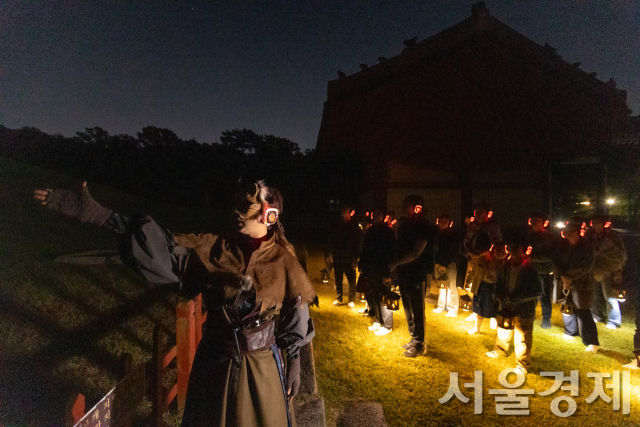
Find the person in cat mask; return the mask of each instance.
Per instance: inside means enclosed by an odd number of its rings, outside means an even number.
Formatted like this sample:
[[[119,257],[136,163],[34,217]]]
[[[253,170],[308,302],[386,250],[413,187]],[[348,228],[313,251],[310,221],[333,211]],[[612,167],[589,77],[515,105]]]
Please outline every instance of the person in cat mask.
[[[103,207],[91,197],[85,184],[80,192],[54,189],[35,190],[34,197],[47,207],[121,235],[120,254],[122,261],[144,279],[156,283],[167,284],[179,282],[184,295],[190,298],[202,292],[208,313],[201,340],[196,352],[189,380],[185,409],[182,421],[182,426],[268,426],[277,427],[294,425],[289,406],[300,385],[299,349],[312,339],[315,333],[309,314],[309,305],[315,298],[314,288],[296,258],[293,248],[284,236],[280,218],[282,211],[282,198],[278,190],[260,181],[248,185],[236,194],[234,210],[238,230],[227,235],[215,234],[175,234],[157,224],[149,215],[127,216]]]

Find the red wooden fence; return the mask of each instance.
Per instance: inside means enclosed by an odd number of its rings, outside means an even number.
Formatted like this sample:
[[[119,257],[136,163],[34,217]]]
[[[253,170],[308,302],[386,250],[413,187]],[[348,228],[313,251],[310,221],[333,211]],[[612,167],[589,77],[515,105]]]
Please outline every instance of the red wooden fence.
[[[188,380],[197,347],[202,337],[202,326],[208,314],[202,312],[202,296],[200,294],[192,300],[178,303],[176,307],[176,345],[163,354],[164,340],[159,325],[154,329],[154,356],[155,377],[152,388],[154,408],[154,417],[157,425],[162,425],[162,414],[176,397],[178,410],[182,416],[185,405]],[[167,392],[164,388],[162,378],[165,369],[174,359],[176,360],[177,374],[177,380]]]
[[[153,402],[153,412],[151,421],[153,426],[163,426],[162,417],[168,406],[177,398],[177,404],[178,412],[182,415],[185,405],[188,380],[197,347],[202,337],[202,326],[208,314],[202,312],[202,296],[200,294],[192,300],[178,303],[176,307],[176,345],[164,353],[165,341],[159,324],[154,328],[153,337],[153,358],[150,370],[151,374],[145,391]],[[80,394],[73,397],[67,410],[67,423],[74,425],[84,416],[85,407],[84,396]],[[163,383],[163,376],[167,366],[176,359],[177,375],[176,383],[172,384],[169,390],[165,390]],[[128,362],[126,371],[130,370],[131,361]]]

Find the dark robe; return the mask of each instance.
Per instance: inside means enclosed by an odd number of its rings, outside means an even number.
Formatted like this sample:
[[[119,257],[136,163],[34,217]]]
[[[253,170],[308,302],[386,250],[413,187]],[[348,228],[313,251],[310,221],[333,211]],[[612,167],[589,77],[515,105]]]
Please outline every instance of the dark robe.
[[[188,385],[186,406],[182,422],[182,426],[249,427],[259,426],[278,427],[292,425],[286,400],[284,361],[297,358],[301,347],[311,341],[315,333],[309,314],[308,304],[316,296],[311,283],[294,255],[276,242],[274,236],[259,242],[257,247],[252,247],[251,239],[236,233],[227,238],[213,234],[189,235],[174,235],[156,224],[149,216],[135,219],[128,227],[120,248],[122,260],[149,281],[164,283],[180,282],[182,290],[190,297],[202,293],[208,312],[201,341],[197,349]]]

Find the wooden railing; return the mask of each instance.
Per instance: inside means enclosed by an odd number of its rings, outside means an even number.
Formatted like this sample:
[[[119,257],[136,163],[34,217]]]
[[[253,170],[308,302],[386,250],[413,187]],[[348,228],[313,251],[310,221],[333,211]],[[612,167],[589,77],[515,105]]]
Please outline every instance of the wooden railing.
[[[162,425],[162,415],[171,402],[177,398],[177,408],[181,416],[185,407],[187,389],[189,376],[197,347],[202,337],[202,326],[208,314],[202,312],[202,295],[200,294],[191,300],[178,303],[176,307],[176,345],[163,354],[164,342],[164,337],[158,324],[155,328],[153,337],[154,341],[154,359],[153,363],[155,376],[152,387],[152,396],[154,411],[154,418],[158,426]],[[166,392],[163,385],[163,377],[165,369],[175,359],[176,361],[177,375],[176,382]]]
[[[115,396],[115,392],[127,395],[125,399],[134,404],[134,399],[141,399],[145,394],[149,396],[153,405],[153,411],[149,425],[158,426],[163,426],[162,417],[169,405],[177,398],[178,414],[182,415],[184,410],[189,376],[195,355],[196,349],[202,337],[202,326],[208,314],[202,312],[202,296],[200,294],[192,300],[178,303],[176,307],[176,345],[165,352],[165,338],[159,324],[155,326],[153,334],[153,358],[150,366],[140,366],[134,370],[131,369],[131,359],[130,354],[125,360],[125,370],[127,374],[121,383],[125,386],[119,388],[124,391],[118,391],[118,386],[109,392],[89,413],[85,413],[85,397],[81,394],[76,395],[70,400],[70,404],[66,412],[66,425],[83,426],[93,426],[93,423],[87,423],[90,414],[98,411],[97,406],[103,402],[110,402]],[[163,384],[164,373],[167,368],[175,359],[177,374],[176,382],[166,390]],[[101,425],[115,426],[126,425],[130,423],[129,414],[129,407],[123,421],[111,421]],[[127,384],[133,380],[138,380],[141,375],[143,384],[133,390],[137,396],[129,396],[128,392],[132,392],[132,387]],[[145,370],[150,377],[145,378]]]

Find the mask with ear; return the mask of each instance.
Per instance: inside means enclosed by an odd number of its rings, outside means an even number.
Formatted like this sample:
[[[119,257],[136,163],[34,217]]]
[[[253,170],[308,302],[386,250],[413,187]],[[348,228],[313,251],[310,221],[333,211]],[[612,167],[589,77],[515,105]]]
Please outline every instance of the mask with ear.
[[[274,188],[270,188],[261,180],[250,185],[247,189],[236,194],[236,214],[243,219],[251,219],[259,217],[259,221],[268,225],[272,225],[276,223],[281,212],[281,197],[279,191]]]

